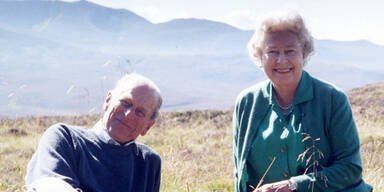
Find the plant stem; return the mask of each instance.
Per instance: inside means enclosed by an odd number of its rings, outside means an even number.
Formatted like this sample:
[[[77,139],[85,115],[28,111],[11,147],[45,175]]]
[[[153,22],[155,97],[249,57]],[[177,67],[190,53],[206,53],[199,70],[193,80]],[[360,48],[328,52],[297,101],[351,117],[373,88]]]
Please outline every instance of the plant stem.
[[[264,174],[260,180],[256,187],[256,189],[260,187],[263,182],[264,178],[273,164],[276,158],[277,157],[274,157],[269,165],[267,169],[264,173]]]

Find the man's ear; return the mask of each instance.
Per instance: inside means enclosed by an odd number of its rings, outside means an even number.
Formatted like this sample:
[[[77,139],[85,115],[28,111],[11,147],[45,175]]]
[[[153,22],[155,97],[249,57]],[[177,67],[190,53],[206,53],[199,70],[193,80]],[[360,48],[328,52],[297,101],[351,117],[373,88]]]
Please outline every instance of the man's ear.
[[[151,122],[149,122],[148,126],[144,129],[142,131],[140,135],[143,136],[148,132],[150,128],[154,125],[155,121],[156,120],[151,120]]]
[[[104,110],[104,112],[106,112],[110,104],[111,99],[112,97],[112,93],[109,91],[105,100],[103,108]]]

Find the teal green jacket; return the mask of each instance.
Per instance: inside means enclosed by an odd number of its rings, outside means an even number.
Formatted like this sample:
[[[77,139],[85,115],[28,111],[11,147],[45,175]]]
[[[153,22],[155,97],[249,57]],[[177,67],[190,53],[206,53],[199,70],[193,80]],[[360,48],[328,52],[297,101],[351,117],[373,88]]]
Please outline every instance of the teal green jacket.
[[[300,108],[302,119],[303,131],[315,139],[320,138],[320,140],[315,142],[316,148],[320,150],[325,156],[319,159],[318,171],[316,175],[311,172],[311,168],[307,174],[299,175],[291,178],[298,184],[299,192],[309,191],[308,186],[314,181],[315,191],[337,191],[360,192],[372,191],[372,187],[362,180],[362,165],[360,153],[360,146],[358,134],[352,114],[351,107],[345,94],[340,90],[329,84],[316,79],[310,76],[307,72],[303,71],[300,83],[297,89],[293,104],[298,105]],[[235,191],[240,192],[245,187],[248,176],[246,161],[258,128],[264,117],[271,108],[269,101],[269,94],[268,87],[272,87],[271,82],[268,80],[255,85],[241,92],[236,101],[233,117],[234,143],[233,147],[234,153],[235,175]],[[308,139],[305,144],[308,149],[312,144]]]

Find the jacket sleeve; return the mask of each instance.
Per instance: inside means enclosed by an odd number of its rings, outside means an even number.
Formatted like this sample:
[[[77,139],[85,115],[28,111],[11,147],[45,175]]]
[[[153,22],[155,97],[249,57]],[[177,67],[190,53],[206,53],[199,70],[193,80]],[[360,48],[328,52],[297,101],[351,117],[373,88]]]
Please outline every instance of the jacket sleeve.
[[[345,94],[339,91],[334,91],[332,95],[330,120],[325,129],[328,134],[328,139],[331,150],[330,158],[330,162],[328,166],[320,168],[315,177],[313,173],[306,175],[297,176],[292,178],[298,185],[299,192],[310,191],[312,180],[314,183],[314,191],[357,191],[361,192],[370,191],[369,187],[364,182],[362,179],[362,164],[360,154],[360,144],[357,129],[352,114],[351,107]]]
[[[25,183],[30,184],[36,180],[47,177],[53,177],[61,179],[67,182],[76,188],[79,184],[79,181],[75,173],[75,160],[74,149],[71,137],[67,127],[62,124],[56,124],[47,129],[42,136],[36,151],[32,158],[28,164],[27,168],[27,172],[25,178]]]
[[[238,191],[238,160],[238,153],[238,139],[239,119],[238,115],[239,109],[238,105],[236,105],[233,114],[233,118],[232,122],[233,126],[233,151],[234,167],[235,185],[235,191]]]

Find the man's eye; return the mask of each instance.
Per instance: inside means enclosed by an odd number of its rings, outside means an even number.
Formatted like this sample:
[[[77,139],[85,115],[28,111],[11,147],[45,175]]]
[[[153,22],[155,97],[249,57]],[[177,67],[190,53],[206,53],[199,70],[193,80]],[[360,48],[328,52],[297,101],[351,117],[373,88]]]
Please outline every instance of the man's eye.
[[[144,118],[145,117],[145,113],[141,110],[136,110],[136,112],[135,112],[138,117]]]
[[[124,107],[131,107],[132,105],[132,103],[128,101],[121,101]]]

